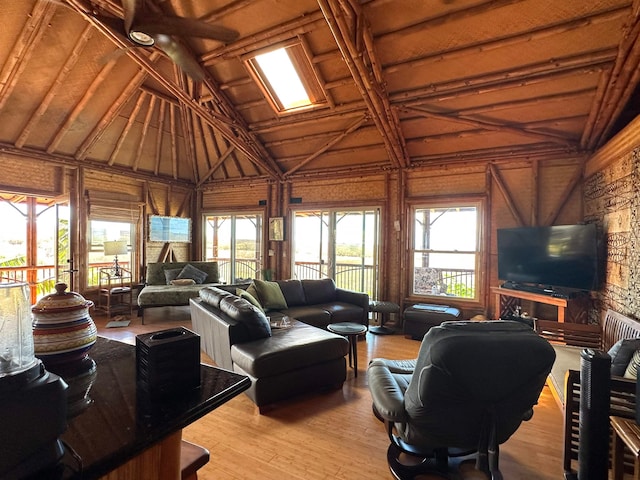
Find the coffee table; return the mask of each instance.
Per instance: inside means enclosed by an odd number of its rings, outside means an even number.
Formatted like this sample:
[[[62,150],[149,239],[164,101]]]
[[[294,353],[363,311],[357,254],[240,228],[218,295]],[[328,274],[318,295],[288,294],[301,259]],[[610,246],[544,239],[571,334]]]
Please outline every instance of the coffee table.
[[[365,333],[367,329],[364,325],[352,322],[340,322],[327,325],[329,331],[346,337],[349,342],[349,366],[353,368],[355,377],[358,375],[357,362],[357,337]]]

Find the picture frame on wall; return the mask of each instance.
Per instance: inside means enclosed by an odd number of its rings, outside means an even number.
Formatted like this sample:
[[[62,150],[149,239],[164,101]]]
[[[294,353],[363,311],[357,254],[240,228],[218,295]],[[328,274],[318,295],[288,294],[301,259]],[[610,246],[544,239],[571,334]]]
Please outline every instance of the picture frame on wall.
[[[273,217],[269,219],[269,241],[284,241],[284,217]]]

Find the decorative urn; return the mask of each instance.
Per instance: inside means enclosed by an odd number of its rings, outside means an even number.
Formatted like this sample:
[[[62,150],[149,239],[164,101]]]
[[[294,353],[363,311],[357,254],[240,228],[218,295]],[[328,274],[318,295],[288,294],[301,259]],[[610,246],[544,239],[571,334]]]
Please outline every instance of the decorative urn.
[[[97,330],[95,324],[89,314],[89,309],[95,304],[79,294],[74,292],[66,292],[67,287],[66,283],[57,283],[55,287],[56,293],[48,295],[39,300],[36,305],[32,307],[35,355],[42,360],[46,367],[52,371],[68,367],[70,363],[85,362],[88,350],[95,344],[97,337]]]

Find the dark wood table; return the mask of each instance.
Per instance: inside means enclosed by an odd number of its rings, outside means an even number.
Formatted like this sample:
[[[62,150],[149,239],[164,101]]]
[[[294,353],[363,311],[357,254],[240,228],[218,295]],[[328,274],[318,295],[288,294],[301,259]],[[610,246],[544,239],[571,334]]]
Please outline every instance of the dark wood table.
[[[356,378],[358,374],[357,355],[357,345],[358,337],[366,333],[367,329],[364,325],[353,322],[340,322],[327,325],[327,330],[329,331],[346,337],[349,342],[349,366],[354,369],[354,375]]]
[[[136,380],[136,350],[134,346],[105,338],[99,338],[89,353],[96,365],[95,371],[79,375],[63,377],[69,385],[71,417],[62,439],[65,445],[65,455],[56,478],[65,479],[97,479],[109,474],[109,478],[164,479],[180,479],[180,453],[182,429],[250,387],[250,378],[222,369],[201,364],[201,387],[164,400],[151,399],[139,390]]]

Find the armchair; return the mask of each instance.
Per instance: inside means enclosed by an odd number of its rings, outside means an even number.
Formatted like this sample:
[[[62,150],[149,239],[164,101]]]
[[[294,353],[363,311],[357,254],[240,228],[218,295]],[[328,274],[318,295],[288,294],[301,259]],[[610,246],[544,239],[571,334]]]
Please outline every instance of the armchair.
[[[385,423],[390,441],[387,457],[391,471],[398,480],[430,472],[442,475],[451,474],[450,457],[476,455],[476,468],[496,480],[502,479],[498,466],[498,446],[506,441],[518,428],[523,420],[529,420],[555,358],[555,353],[550,344],[526,326],[518,322],[502,321],[476,322],[444,322],[440,327],[433,327],[424,338],[417,359],[400,361],[373,359],[368,368],[369,386],[372,396],[374,413]],[[421,458],[420,462],[401,463],[405,455]]]

